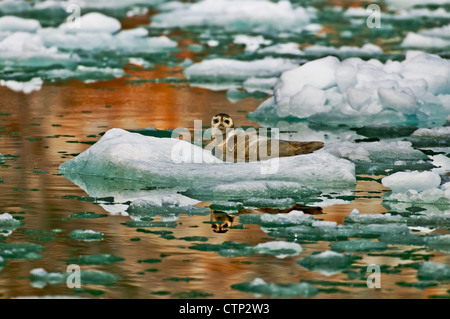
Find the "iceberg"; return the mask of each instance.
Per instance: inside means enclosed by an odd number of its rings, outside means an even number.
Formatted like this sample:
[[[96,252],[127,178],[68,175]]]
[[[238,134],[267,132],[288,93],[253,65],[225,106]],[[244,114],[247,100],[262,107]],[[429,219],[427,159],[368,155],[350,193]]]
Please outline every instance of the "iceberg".
[[[135,133],[131,133],[121,129],[111,129],[95,144],[76,157],[62,164],[59,169],[64,174],[72,174],[96,176],[104,178],[124,179],[144,182],[153,187],[197,187],[201,186],[244,181],[273,181],[300,182],[311,187],[338,188],[354,187],[356,181],[354,173],[354,164],[346,160],[337,158],[327,153],[320,153],[273,159],[261,162],[245,163],[224,163],[205,150],[188,142],[176,139],[151,137]],[[278,163],[278,169],[274,166],[274,159]]]
[[[280,1],[275,3],[267,0],[251,1],[253,0],[204,0],[193,4],[176,7],[173,10],[160,13],[152,17],[151,28],[175,28],[198,27],[220,27],[234,31],[250,31],[254,30],[265,31],[282,31],[299,32],[307,26],[316,15],[316,9],[293,6],[289,1]]]
[[[375,122],[380,124],[431,123],[435,126],[443,125],[450,112],[450,106],[447,102],[450,94],[450,61],[435,55],[418,52],[409,52],[403,62],[389,60],[384,64],[375,59],[364,61],[359,58],[351,58],[341,61],[334,57],[330,56],[308,62],[296,68],[283,72],[273,91],[274,95],[262,103],[254,112],[249,114],[249,119],[290,118],[307,119],[311,122],[325,123],[333,125],[352,122],[356,125],[371,124]]]

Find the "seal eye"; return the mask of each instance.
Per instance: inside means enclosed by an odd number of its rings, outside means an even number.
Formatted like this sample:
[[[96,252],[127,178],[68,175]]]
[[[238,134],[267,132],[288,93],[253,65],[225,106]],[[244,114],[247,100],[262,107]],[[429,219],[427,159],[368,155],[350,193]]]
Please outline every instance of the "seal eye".
[[[224,119],[225,124],[228,124],[226,125],[230,124],[230,121],[226,119],[225,121]]]
[[[218,119],[214,119],[213,122],[214,123],[218,123],[220,121]]]

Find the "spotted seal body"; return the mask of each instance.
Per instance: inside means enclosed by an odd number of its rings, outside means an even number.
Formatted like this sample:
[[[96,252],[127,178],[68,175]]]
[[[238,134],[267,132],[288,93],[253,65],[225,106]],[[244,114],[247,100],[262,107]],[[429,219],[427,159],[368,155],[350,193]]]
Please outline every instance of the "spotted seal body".
[[[213,138],[213,142],[210,148],[215,156],[226,161],[237,162],[248,162],[264,160],[272,158],[293,156],[311,153],[322,148],[324,143],[319,141],[303,142],[279,140],[257,135],[256,130],[251,132],[244,132],[243,130],[235,129],[235,125],[233,120],[228,114],[222,113],[214,115],[211,121],[211,125]]]

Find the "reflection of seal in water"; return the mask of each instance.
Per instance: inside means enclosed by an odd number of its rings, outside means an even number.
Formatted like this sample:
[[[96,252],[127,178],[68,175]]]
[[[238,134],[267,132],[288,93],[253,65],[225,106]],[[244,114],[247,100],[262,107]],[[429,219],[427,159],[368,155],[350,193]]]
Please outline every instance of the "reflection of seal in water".
[[[296,210],[303,211],[303,213],[308,214],[314,215],[318,214],[322,214],[322,208],[318,207],[309,207],[296,204],[290,208],[286,209],[263,208],[248,210],[250,209],[244,209],[240,211],[236,214],[232,216],[224,212],[220,211],[212,211],[210,217],[211,222],[213,222],[211,225],[212,230],[217,233],[226,233],[230,228],[233,224],[235,217],[244,214],[255,213],[278,214],[286,214],[292,211]]]
[[[315,141],[309,142],[305,142],[278,140],[259,136],[254,132],[247,133],[235,129],[234,121],[228,114],[222,113],[214,115],[211,121],[213,142],[210,147],[214,155],[219,158],[226,160],[233,159],[234,162],[239,161],[252,161],[263,160],[278,157],[286,157],[311,153],[323,147],[323,142]]]

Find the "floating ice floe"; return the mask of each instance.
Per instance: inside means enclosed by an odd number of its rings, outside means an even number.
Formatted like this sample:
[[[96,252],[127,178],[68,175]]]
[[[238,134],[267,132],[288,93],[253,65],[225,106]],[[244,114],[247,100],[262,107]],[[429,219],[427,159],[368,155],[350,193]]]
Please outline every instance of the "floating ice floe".
[[[0,85],[3,86],[7,87],[12,90],[16,92],[22,92],[26,94],[28,94],[34,91],[39,91],[41,88],[43,84],[43,80],[40,78],[34,78],[29,81],[25,82],[21,82],[12,80],[0,80]]]
[[[276,44],[257,50],[258,55],[259,54],[268,55],[283,55],[296,56],[300,56],[305,55],[303,51],[299,49],[299,45],[298,44],[293,42],[288,42],[290,43],[282,43]]]
[[[270,241],[272,242],[261,243],[253,247],[249,244],[245,243],[231,242],[224,242],[221,244],[211,244],[203,243],[194,245],[189,247],[191,249],[203,251],[213,251],[218,253],[222,256],[227,257],[250,256],[255,254],[273,255],[281,259],[291,256],[299,255],[302,251],[302,248],[299,244],[290,242],[280,241]]]
[[[442,49],[450,47],[450,39],[446,39],[436,36],[429,36],[424,34],[420,32],[419,33],[409,32],[401,44],[401,47],[405,48],[428,49]],[[447,28],[446,32],[450,32],[450,28]]]
[[[405,202],[429,204],[439,204],[450,205],[450,182],[441,185],[441,176],[435,171],[426,171],[422,172],[416,171],[411,171],[409,172],[398,172],[384,178],[382,180],[383,185],[391,189],[393,193],[389,193],[383,196],[386,201],[397,202]]]
[[[408,139],[416,147],[450,147],[450,126],[443,126],[445,127],[427,128],[421,128],[414,131]]]
[[[105,235],[103,233],[91,230],[75,230],[71,232],[70,237],[76,240],[89,242],[94,241],[102,241]]]
[[[450,265],[438,263],[436,262],[425,262],[420,265],[420,266],[418,270],[418,274],[417,275],[420,280],[435,280],[440,281],[449,280],[450,278]]]
[[[376,142],[354,143],[347,141],[343,142],[337,142],[326,144],[323,151],[328,152],[338,157],[348,159],[355,162],[357,174],[384,174],[407,169],[426,170],[433,167],[428,157],[422,152],[413,148],[411,142],[404,141],[388,142],[382,141]]]
[[[65,284],[70,277],[71,273],[48,272],[42,268],[36,268],[31,270],[29,278],[33,287],[41,289],[45,287],[47,284],[52,285],[58,285],[63,283]],[[110,285],[116,282],[120,277],[116,275],[107,272],[101,271],[82,270],[80,273],[80,284],[85,285]]]
[[[246,82],[246,86],[262,86],[266,88],[268,84],[273,85],[274,83],[272,79],[279,76],[282,72],[299,66],[296,62],[288,59],[267,57],[263,59],[250,61],[243,61],[231,59],[227,59],[219,58],[206,60],[189,66],[184,72],[185,76],[189,79],[191,85],[220,90],[227,88],[240,86],[246,81],[252,79],[253,83]],[[256,78],[261,82],[256,85]],[[261,79],[270,79],[265,81]]]
[[[425,3],[421,0],[387,0],[385,1],[388,7],[389,8],[394,10],[398,9],[402,9],[411,8],[415,6],[424,4]],[[450,2],[449,0],[428,0],[426,3],[430,5],[442,5],[449,4]]]
[[[345,218],[345,224],[352,225],[381,225],[407,225],[412,230],[417,227],[423,227],[419,231],[429,232],[437,228],[441,228],[450,229],[450,212],[448,211],[433,212],[429,210],[424,210],[418,213],[412,213],[407,211],[401,215],[388,213],[380,214],[360,214],[358,210],[353,210],[349,216]],[[420,236],[423,243],[431,242],[436,239],[434,237],[426,238],[424,236]],[[405,232],[404,236],[409,236]],[[386,233],[383,235],[390,235]]]
[[[257,278],[250,282],[245,282],[237,284],[233,284],[231,287],[234,289],[255,294],[256,295],[267,295],[271,297],[279,297],[283,298],[296,297],[312,297],[318,293],[318,289],[310,284],[305,282],[293,284],[281,285],[276,284],[272,283],[266,283],[262,278]]]
[[[14,90],[28,93],[34,90],[39,90],[43,81],[64,80],[74,78],[87,82],[92,82],[98,80],[112,79],[124,76],[123,66],[132,58],[136,58],[144,55],[166,53],[175,50],[177,43],[164,36],[150,37],[148,31],[143,28],[138,28],[120,31],[121,25],[117,19],[96,12],[92,12],[81,16],[80,21],[80,28],[69,28],[65,22],[58,28],[42,28],[37,20],[8,17],[0,18],[0,65],[4,71],[0,72],[1,84]]]
[[[14,16],[2,16],[0,19],[0,34],[4,32],[36,32],[37,30],[42,28],[40,22],[36,20],[32,19],[26,19]]]
[[[14,230],[23,226],[24,222],[20,220],[15,219],[13,216],[8,213],[2,213],[4,214],[0,214],[0,236],[9,236]]]
[[[243,34],[239,34],[234,37],[233,43],[237,44],[241,44],[245,45],[245,51],[252,52],[253,52],[259,49],[261,45],[267,45],[272,43],[272,41],[270,40],[266,40],[263,36],[259,35],[260,36],[250,36]]]
[[[417,32],[409,32],[403,41],[401,45],[402,47],[407,48],[433,49],[444,49],[450,47],[450,25],[446,25],[446,26],[430,29],[421,30]]]
[[[305,200],[313,198],[321,193],[316,190],[300,182],[292,182],[271,180],[263,181],[250,181],[245,181],[230,183],[226,183],[215,185],[202,186],[188,189],[187,191],[183,192],[183,195],[201,200],[232,200],[236,201],[241,200],[247,200],[251,197],[255,203],[259,199],[268,199],[287,198],[299,200]]]
[[[273,159],[266,161],[250,163],[225,163],[213,156],[210,152],[190,143],[176,139],[151,137],[118,129],[111,129],[98,142],[76,157],[60,165],[60,171],[65,174],[76,174],[141,181],[146,183],[150,187],[183,187],[188,188],[227,183],[247,181],[275,181],[300,182],[311,187],[338,188],[352,187],[355,183],[354,164],[346,160],[337,158],[327,153],[320,153]]]
[[[413,171],[409,172],[398,172],[386,177],[382,178],[382,184],[386,187],[390,188],[394,192],[405,192],[409,190],[413,190],[419,192],[430,189],[438,187],[441,183],[441,177],[436,173],[429,171],[420,172],[418,171]]]
[[[329,276],[339,273],[343,270],[351,266],[356,260],[360,259],[360,257],[349,254],[344,254],[338,253],[334,251],[324,251],[324,252],[313,254],[301,259],[297,261],[298,264],[312,271],[315,271],[323,274]]]
[[[424,18],[450,19],[450,13],[443,8],[434,9],[422,8],[407,8],[392,12],[381,12],[380,15],[381,19],[387,21],[397,21],[412,20]],[[344,16],[348,18],[362,18],[366,19],[371,12],[369,12],[364,8],[349,8],[344,12]]]
[[[249,0],[204,0],[199,2],[173,8],[175,10],[160,13],[152,17],[151,27],[158,28],[175,28],[198,27],[221,27],[228,30],[249,31],[283,31],[298,32],[304,29],[316,15],[316,10],[311,8],[305,8],[292,5],[289,1],[280,1],[275,3],[270,1],[264,0],[255,1]]]
[[[274,89],[274,96],[263,102],[249,117],[254,118],[307,118],[311,121],[330,124],[349,123],[360,125],[377,122],[384,123],[433,122],[435,126],[444,124],[447,117],[450,113],[450,107],[448,103],[450,92],[450,61],[441,57],[420,52],[409,52],[403,62],[389,60],[384,64],[375,59],[364,61],[359,58],[351,58],[341,61],[335,57],[330,56],[308,62],[299,67],[283,72]]]
[[[319,56],[334,55],[342,58],[355,57],[372,57],[383,54],[383,50],[379,46],[372,44],[368,43],[361,47],[347,46],[343,46],[338,48],[326,46],[315,45],[307,47],[303,50],[304,54],[312,56]]]

